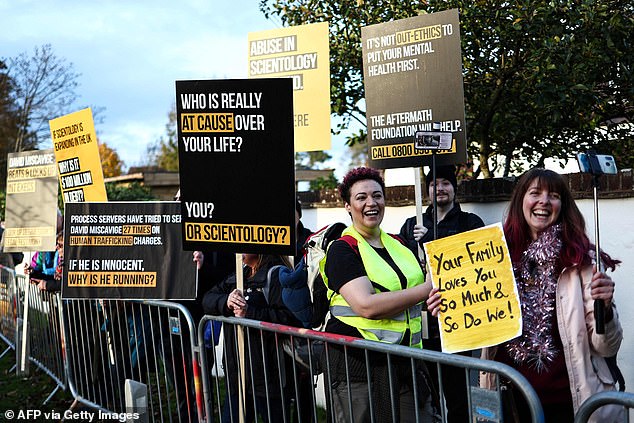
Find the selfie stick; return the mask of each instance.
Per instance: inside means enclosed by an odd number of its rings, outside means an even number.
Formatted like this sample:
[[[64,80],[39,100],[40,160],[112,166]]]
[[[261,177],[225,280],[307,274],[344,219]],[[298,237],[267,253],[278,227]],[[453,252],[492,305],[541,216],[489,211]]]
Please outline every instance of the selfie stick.
[[[595,250],[597,271],[602,272],[603,268],[600,253],[599,230],[598,190],[600,186],[600,177],[603,173],[597,159],[595,151],[588,151],[587,155],[590,169],[592,176],[594,207],[595,246]],[[597,334],[605,334],[605,305],[602,299],[596,299],[594,302],[595,330]]]
[[[433,204],[432,208],[433,212],[433,240],[436,240],[438,238],[437,217],[438,212],[437,209],[437,198],[436,175],[436,151],[434,148],[432,151],[432,171],[433,193]],[[433,122],[432,127],[433,132],[440,132],[440,122]]]
[[[598,198],[597,194],[599,183],[599,175],[593,175],[594,208],[595,224],[595,248],[597,271],[602,272],[603,268],[600,253],[599,240],[598,207]],[[594,302],[594,311],[596,326],[596,334],[605,334],[605,305],[603,299],[596,299]]]

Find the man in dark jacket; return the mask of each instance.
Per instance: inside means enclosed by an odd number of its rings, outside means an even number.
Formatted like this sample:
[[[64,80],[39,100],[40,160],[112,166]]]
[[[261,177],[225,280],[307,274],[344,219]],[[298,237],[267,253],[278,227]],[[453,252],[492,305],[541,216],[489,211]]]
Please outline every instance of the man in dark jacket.
[[[436,193],[437,215],[437,235],[438,239],[485,226],[482,219],[475,214],[462,211],[460,206],[455,199],[457,184],[454,165],[449,165],[436,167],[436,180],[434,182],[431,169],[425,178],[429,198],[433,198],[435,185]],[[458,367],[442,366],[443,391],[446,405],[448,422],[452,423],[469,421],[467,390],[464,370]],[[431,204],[423,215],[423,226],[416,225],[416,215],[407,219],[400,230],[400,236],[418,257],[418,246],[434,239],[433,222],[433,208]],[[441,349],[438,319],[427,313],[429,337],[423,341],[423,348],[437,351]],[[437,366],[428,366],[437,391],[438,387]],[[472,351],[464,351],[462,355],[472,356]]]

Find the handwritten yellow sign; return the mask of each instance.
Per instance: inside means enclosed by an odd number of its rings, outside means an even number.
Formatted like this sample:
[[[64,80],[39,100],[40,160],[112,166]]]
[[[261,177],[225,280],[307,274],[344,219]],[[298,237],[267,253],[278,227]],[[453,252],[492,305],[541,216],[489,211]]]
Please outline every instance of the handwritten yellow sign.
[[[442,299],[439,317],[442,351],[452,353],[496,345],[521,335],[522,325],[521,309],[508,249],[501,224],[492,225],[429,242],[424,245],[428,266],[434,286],[440,288]]]

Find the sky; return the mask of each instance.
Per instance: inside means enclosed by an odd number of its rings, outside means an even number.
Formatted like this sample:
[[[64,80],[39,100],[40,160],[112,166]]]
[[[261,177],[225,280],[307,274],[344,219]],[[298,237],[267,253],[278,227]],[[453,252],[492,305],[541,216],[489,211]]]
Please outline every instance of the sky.
[[[55,55],[73,64],[73,69],[79,76],[77,110],[87,107],[103,109],[98,116],[104,121],[95,125],[99,140],[117,151],[127,168],[147,163],[147,146],[164,135],[170,109],[175,99],[175,81],[195,79],[230,79],[247,77],[247,33],[283,27],[278,17],[267,20],[258,8],[259,0],[183,0],[179,1],[157,0],[138,0],[134,1],[108,0],[97,2],[73,0],[0,0],[0,57],[6,59],[25,52],[31,56],[35,47],[50,43]],[[346,170],[344,136],[332,136],[332,149],[328,152],[335,158],[324,165],[336,169],[335,174],[340,180]],[[405,185],[413,183],[413,171],[409,168],[386,173],[387,185]]]
[[[278,17],[268,21],[258,9],[259,0],[182,0],[178,1],[156,0],[141,0],[131,1],[107,0],[98,2],[71,0],[36,1],[32,0],[0,0],[0,57],[7,59],[26,51],[31,56],[35,47],[50,43],[55,55],[72,63],[74,71],[79,74],[77,110],[88,107],[105,109],[100,115],[104,120],[95,127],[100,141],[115,149],[127,167],[142,164],[148,145],[164,135],[170,109],[175,99],[175,80],[247,78],[247,33],[283,27]]]

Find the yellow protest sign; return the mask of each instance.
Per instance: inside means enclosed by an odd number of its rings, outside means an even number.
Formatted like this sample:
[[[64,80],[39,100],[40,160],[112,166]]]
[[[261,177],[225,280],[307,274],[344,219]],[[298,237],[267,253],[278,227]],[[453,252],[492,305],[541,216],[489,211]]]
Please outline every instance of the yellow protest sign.
[[[248,33],[249,52],[248,57],[248,78],[290,77],[293,81],[293,111],[295,151],[329,150],[331,146],[330,119],[330,72],[328,30],[328,22],[319,23]]]
[[[54,151],[58,169],[59,180],[64,202],[108,201],[104,181],[96,134],[91,109],[87,108],[49,121]]]
[[[450,353],[476,349],[501,343],[519,336],[522,330],[522,317],[518,294],[508,250],[501,223],[492,225],[433,241],[423,244],[433,285],[440,288],[442,301],[439,317],[442,351]]]

